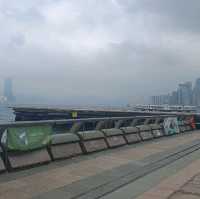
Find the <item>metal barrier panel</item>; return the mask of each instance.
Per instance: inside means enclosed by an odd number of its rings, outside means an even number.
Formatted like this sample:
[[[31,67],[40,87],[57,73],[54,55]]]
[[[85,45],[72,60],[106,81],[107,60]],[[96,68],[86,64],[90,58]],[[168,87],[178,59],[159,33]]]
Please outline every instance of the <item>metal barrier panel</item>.
[[[52,137],[52,141],[50,149],[50,152],[53,159],[54,160],[68,158],[74,156],[79,155],[83,153],[80,145],[80,141],[79,137],[75,134],[69,133],[64,133],[66,134],[61,134],[53,135]]]
[[[183,124],[184,125],[180,125],[179,128],[181,133],[185,133],[183,132],[187,131],[187,126]]]
[[[33,166],[39,164],[43,164],[47,163],[51,161],[51,159],[48,152],[46,148],[44,148],[39,150],[38,150],[30,152],[31,151],[27,152],[8,152],[8,157],[7,155],[8,163],[10,165],[6,165],[8,168],[8,170],[13,169],[28,167]]]
[[[103,129],[102,131],[104,134],[106,138],[107,143],[109,148],[112,148],[120,146],[125,145],[127,144],[124,137],[122,130],[114,128],[110,129]]]
[[[2,148],[0,146],[0,173],[4,171],[5,171],[5,167],[2,156]]]
[[[186,126],[186,131],[192,131],[193,130],[191,126],[189,125]]]
[[[104,150],[108,148],[106,142],[105,143],[105,138],[104,134],[100,131],[96,130],[92,131],[86,131],[78,132],[79,137],[80,135],[82,146],[83,146],[86,153],[88,153]]]
[[[184,127],[184,131],[182,132],[187,132],[193,130],[191,126],[186,124]]]
[[[4,149],[5,163],[5,168],[1,157],[0,160],[0,171],[5,169],[10,170],[17,168],[28,167],[38,164],[47,163],[53,160],[66,158],[78,155],[80,154],[93,152],[115,147],[147,140],[167,135],[171,135],[179,133],[179,127],[183,132],[195,129],[188,123],[178,124],[177,117],[175,116],[171,117],[167,116],[158,116],[164,119],[163,125],[165,132],[163,132],[163,128],[157,123],[151,125],[154,117],[135,117],[101,118],[66,120],[45,121],[33,122],[17,122],[0,124],[1,129],[7,129],[8,133],[6,137],[7,141],[2,143],[2,136],[1,139],[1,145]],[[57,126],[61,125],[66,126],[68,133],[52,135],[52,126]],[[105,125],[98,125],[101,121]],[[127,125],[129,127],[122,127]],[[133,126],[138,124],[138,126]]]
[[[137,127],[133,127],[129,126],[131,127],[123,127],[120,129],[124,132],[124,136],[128,144],[136,143],[142,141],[140,136],[139,133],[139,129]]]
[[[4,171],[5,171],[5,167],[3,162],[1,158],[0,161],[0,173]]]
[[[5,160],[6,166],[8,170],[16,169],[17,168],[28,167],[39,164],[50,162],[51,160],[48,152],[47,149],[50,143],[50,136],[52,133],[52,129],[50,125],[36,125],[38,126],[16,127],[10,127],[6,129],[3,133],[2,137],[3,141],[2,146],[4,150]]]
[[[154,138],[158,138],[164,136],[164,131],[160,124],[151,124],[150,126],[152,130],[152,135],[153,133]]]
[[[143,141],[153,139],[154,138],[151,131],[151,127],[148,125],[142,125],[140,126],[136,126],[139,128],[140,132],[140,136],[141,136]]]

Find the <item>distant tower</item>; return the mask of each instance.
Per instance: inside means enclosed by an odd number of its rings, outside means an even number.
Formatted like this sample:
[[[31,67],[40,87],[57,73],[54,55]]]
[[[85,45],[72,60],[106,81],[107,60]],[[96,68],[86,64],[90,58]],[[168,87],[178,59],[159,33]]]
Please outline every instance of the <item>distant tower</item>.
[[[193,91],[193,105],[200,106],[200,79],[199,77],[196,81]]]
[[[12,79],[10,78],[6,78],[4,81],[4,96],[7,98],[8,102],[14,102],[15,100],[15,98],[13,94],[13,86]]]
[[[192,105],[192,84],[191,82],[187,82],[185,83],[179,84],[178,93],[178,104],[181,105]]]

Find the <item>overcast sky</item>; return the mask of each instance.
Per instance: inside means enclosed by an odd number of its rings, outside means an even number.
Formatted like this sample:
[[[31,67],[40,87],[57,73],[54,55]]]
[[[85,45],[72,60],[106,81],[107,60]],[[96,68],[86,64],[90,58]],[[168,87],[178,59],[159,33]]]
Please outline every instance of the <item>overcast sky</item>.
[[[103,103],[140,103],[145,98],[151,95],[164,93],[175,89],[178,83],[190,80],[194,81],[200,74],[200,0],[195,0],[0,0],[0,78],[13,77],[15,92],[21,94],[48,97],[55,100],[62,99],[80,101],[96,104]]]

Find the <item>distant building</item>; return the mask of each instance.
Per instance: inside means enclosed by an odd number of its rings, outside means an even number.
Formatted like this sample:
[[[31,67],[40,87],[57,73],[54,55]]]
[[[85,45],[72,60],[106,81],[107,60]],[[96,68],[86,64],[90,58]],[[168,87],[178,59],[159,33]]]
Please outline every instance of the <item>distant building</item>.
[[[161,96],[152,96],[151,103],[153,105],[161,105],[162,103],[162,101]]]
[[[161,95],[161,98],[162,104],[169,104],[170,102],[170,95],[168,94],[164,95]]]
[[[200,78],[198,78],[195,83],[193,88],[192,83],[193,82],[187,82],[179,84],[178,89],[170,94],[153,96],[151,98],[150,104],[155,105],[165,105],[190,106],[199,106],[200,108]]]
[[[152,95],[150,104],[155,105],[159,105],[158,97],[160,96],[153,96]]]
[[[184,106],[180,105],[182,106],[172,105],[138,105],[134,107],[134,110],[137,111],[151,111],[168,112],[196,112],[196,106]]]
[[[198,78],[195,83],[193,91],[193,105],[200,106],[200,78]]]
[[[192,103],[192,83],[190,82],[185,82],[187,83],[179,84],[178,93],[178,105],[191,105]]]
[[[158,105],[169,104],[170,100],[170,95],[168,94],[166,95],[152,96],[151,99],[151,104],[154,105]]]
[[[15,100],[15,98],[13,92],[13,83],[11,78],[8,78],[4,80],[4,96],[7,100],[9,102],[14,102]]]
[[[170,94],[154,96],[151,97],[151,104],[154,105],[172,105],[189,106],[199,104],[200,106],[200,78],[199,78],[196,83],[196,85],[193,92],[192,88],[192,84],[191,82],[187,82],[180,84],[177,90],[178,91],[174,91]],[[192,102],[195,101],[195,103]]]
[[[173,91],[170,97],[170,105],[178,105],[178,92],[177,91]]]

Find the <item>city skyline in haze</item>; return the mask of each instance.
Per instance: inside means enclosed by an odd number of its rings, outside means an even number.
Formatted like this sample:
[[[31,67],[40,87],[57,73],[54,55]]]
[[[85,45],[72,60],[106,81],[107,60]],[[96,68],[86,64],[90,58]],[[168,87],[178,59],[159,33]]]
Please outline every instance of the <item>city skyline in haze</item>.
[[[179,82],[190,81],[200,76],[200,59],[199,55],[200,39],[199,32],[200,2],[195,0],[190,1],[186,0],[169,1],[163,0],[156,1],[140,0],[105,0],[99,1],[95,0],[77,1],[56,0],[32,1],[0,0],[0,23],[1,27],[0,38],[0,69],[2,77],[12,76],[14,83],[14,89],[17,96],[40,96],[55,101],[72,102],[88,104],[107,104],[145,103],[151,95],[155,95],[162,92],[166,93],[174,89]]]
[[[177,89],[170,92],[170,93],[159,95],[151,96],[150,103],[154,105],[174,105],[193,106],[200,106],[200,78],[197,78],[194,83],[194,84],[190,81],[186,81],[183,83],[179,83]]]
[[[88,95],[86,98],[80,99],[76,99],[72,96],[68,96],[67,98],[58,98],[57,100],[51,99],[42,95],[37,95],[19,94],[14,88],[16,81],[13,81],[14,78],[8,77],[4,78],[3,85],[3,89],[1,97],[1,101],[17,104],[29,104],[60,105],[66,105],[71,106],[75,105],[80,106],[84,105],[89,106],[89,105],[93,106],[97,105],[120,106],[143,104],[164,105],[164,104],[173,105],[188,105],[200,106],[200,78],[198,78],[194,81],[186,81],[178,84],[178,88],[168,93],[160,95],[151,96],[150,101],[137,103],[124,101],[115,101],[114,103],[108,99],[103,100],[100,98],[92,99],[91,103]]]

